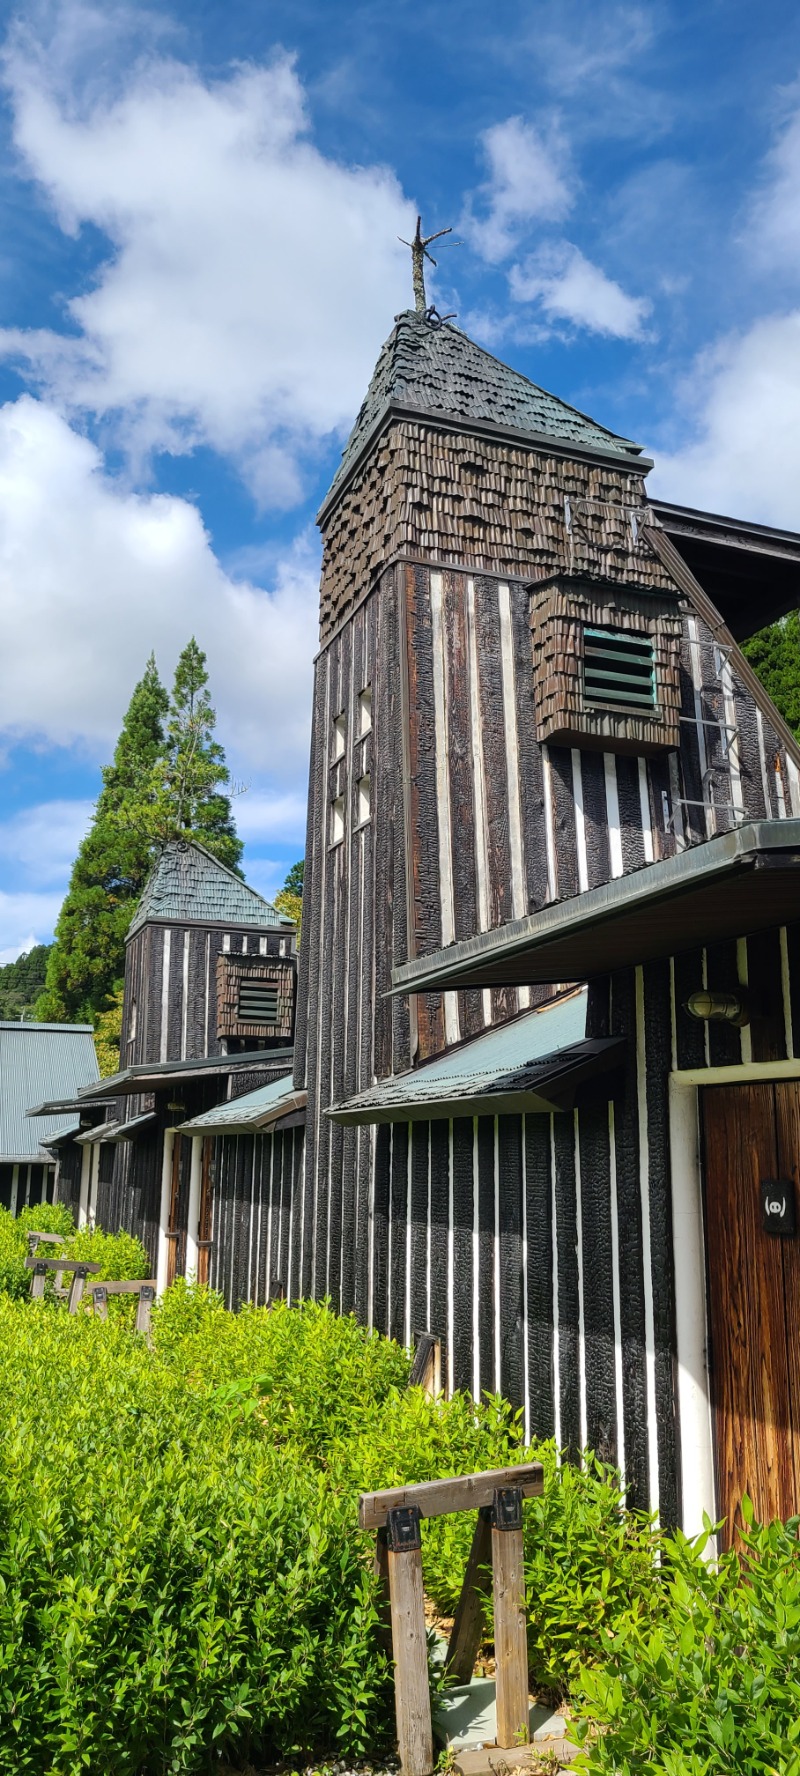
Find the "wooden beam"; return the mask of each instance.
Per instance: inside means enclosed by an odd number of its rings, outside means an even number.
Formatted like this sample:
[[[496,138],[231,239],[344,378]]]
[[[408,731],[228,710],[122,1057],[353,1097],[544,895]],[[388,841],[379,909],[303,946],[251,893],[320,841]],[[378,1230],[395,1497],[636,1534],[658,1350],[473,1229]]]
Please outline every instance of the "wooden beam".
[[[393,1646],[395,1662],[395,1701],[398,1748],[403,1776],[430,1776],[434,1763],[419,1522],[419,1510],[413,1507],[391,1511],[388,1521],[388,1550],[387,1557]]]
[[[497,1488],[517,1487],[524,1497],[540,1496],[543,1489],[543,1470],[540,1462],[532,1462],[462,1477],[446,1478],[362,1494],[359,1499],[359,1527],[364,1530],[375,1530],[384,1525],[389,1511],[400,1508],[417,1507],[424,1519],[492,1505]]]
[[[456,1610],[445,1663],[447,1674],[460,1684],[468,1684],[472,1677],[476,1658],[484,1634],[484,1611],[485,1601],[492,1587],[492,1514],[490,1508],[486,1507],[479,1511],[460,1596]]]
[[[496,1691],[497,1744],[501,1747],[511,1747],[529,1743],[529,1710],[523,1538],[521,1509],[522,1495],[518,1488],[498,1488],[492,1522],[492,1550]]]
[[[409,1378],[409,1386],[421,1386],[430,1398],[438,1397],[441,1392],[441,1338],[428,1332],[420,1332],[415,1335],[415,1355]]]

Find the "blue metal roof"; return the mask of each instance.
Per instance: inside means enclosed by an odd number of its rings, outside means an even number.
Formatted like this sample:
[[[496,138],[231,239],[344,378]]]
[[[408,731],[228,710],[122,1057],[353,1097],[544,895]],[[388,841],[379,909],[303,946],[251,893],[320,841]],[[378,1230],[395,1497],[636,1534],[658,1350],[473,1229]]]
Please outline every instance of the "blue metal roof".
[[[48,1157],[41,1150],[41,1138],[63,1130],[66,1120],[63,1112],[35,1121],[28,1119],[26,1113],[31,1106],[45,1099],[68,1099],[80,1089],[97,1082],[99,1074],[91,1026],[21,1022],[0,1022],[0,1163],[24,1163]]]

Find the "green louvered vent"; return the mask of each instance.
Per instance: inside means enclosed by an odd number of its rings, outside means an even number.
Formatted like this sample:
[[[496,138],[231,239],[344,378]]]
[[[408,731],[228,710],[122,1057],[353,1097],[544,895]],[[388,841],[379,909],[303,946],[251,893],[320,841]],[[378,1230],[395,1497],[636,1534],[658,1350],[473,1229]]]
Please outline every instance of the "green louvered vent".
[[[656,704],[653,647],[648,637],[623,631],[587,628],[584,632],[583,688],[585,702],[590,705],[623,707],[633,712],[652,712]]]
[[[275,1024],[278,1019],[278,992],[277,985],[261,981],[242,981],[239,986],[238,1017],[240,1022]]]

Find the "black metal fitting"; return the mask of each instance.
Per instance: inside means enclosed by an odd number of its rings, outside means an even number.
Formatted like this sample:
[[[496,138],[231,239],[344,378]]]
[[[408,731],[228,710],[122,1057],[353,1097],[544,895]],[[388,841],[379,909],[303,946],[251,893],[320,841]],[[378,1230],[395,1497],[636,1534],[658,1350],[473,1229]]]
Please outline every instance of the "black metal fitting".
[[[492,1516],[492,1521],[494,1529],[506,1531],[522,1530],[522,1494],[519,1488],[506,1487],[495,1489]]]
[[[419,1551],[421,1547],[421,1536],[420,1532],[421,1514],[418,1506],[393,1508],[388,1512],[386,1525],[388,1546],[393,1553],[404,1551]]]

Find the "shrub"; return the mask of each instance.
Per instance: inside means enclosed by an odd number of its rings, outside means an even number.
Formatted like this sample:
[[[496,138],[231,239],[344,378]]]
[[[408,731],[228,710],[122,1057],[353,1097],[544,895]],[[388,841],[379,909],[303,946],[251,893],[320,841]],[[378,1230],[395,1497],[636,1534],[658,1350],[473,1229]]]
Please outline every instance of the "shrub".
[[[63,1237],[62,1248],[48,1247],[43,1255],[65,1257],[99,1263],[101,1269],[96,1274],[96,1281],[144,1278],[149,1274],[149,1261],[141,1243],[131,1235],[122,1231],[112,1235],[99,1228],[76,1231],[71,1211],[65,1205],[44,1203],[23,1209],[16,1218],[7,1210],[0,1207],[0,1292],[18,1298],[30,1295],[31,1275],[25,1264],[28,1253],[28,1232],[33,1231],[60,1233]]]
[[[747,1500],[742,1509],[751,1528],[743,1537],[739,1558],[732,1552],[713,1562],[703,1557],[707,1536],[690,1541],[680,1535],[664,1540],[664,1572],[658,1584],[657,1613],[632,1610],[618,1619],[601,1668],[582,1673],[582,1699],[602,1731],[582,1766],[599,1776],[632,1776],[645,1768],[656,1776],[731,1776],[800,1776],[800,1566],[799,1519],[755,1527]]]

